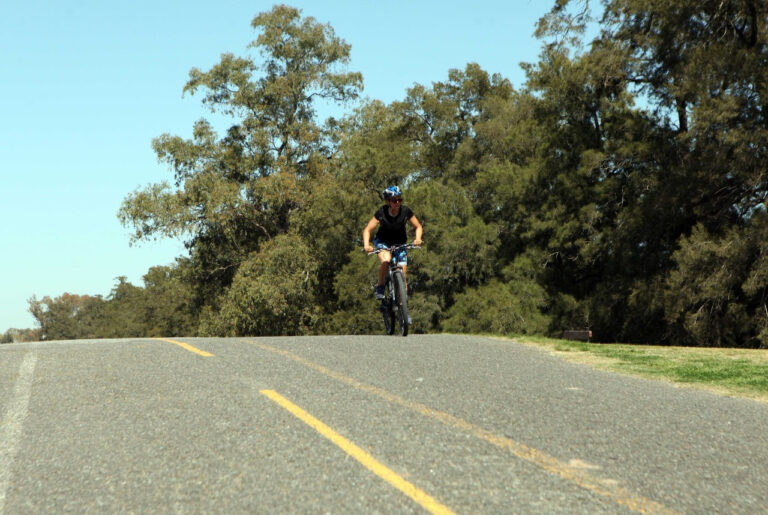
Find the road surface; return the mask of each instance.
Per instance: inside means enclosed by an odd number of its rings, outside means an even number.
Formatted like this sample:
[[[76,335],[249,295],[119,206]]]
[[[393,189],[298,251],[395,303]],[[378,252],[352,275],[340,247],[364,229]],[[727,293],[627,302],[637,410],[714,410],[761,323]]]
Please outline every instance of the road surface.
[[[541,350],[510,342],[470,336],[416,335],[407,337],[361,336],[208,339],[194,338],[100,340],[0,345],[0,514],[77,512],[82,513],[268,513],[283,512],[366,513],[765,513],[768,508],[768,405],[599,371],[563,361]]]

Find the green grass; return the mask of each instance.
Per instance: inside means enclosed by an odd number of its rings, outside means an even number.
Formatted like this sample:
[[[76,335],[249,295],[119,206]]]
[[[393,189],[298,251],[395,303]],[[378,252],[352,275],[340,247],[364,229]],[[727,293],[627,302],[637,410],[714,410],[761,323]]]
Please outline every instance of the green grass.
[[[768,350],[671,347],[617,344],[596,344],[525,336],[512,338],[516,341],[546,349],[568,360],[585,363],[600,369],[644,377],[669,381],[679,385],[705,388],[722,394],[746,397],[768,402]]]

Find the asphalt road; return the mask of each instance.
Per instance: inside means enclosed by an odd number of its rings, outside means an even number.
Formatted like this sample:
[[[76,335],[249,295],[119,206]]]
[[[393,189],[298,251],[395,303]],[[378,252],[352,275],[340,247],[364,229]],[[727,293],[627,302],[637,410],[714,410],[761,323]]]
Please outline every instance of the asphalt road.
[[[768,509],[768,405],[611,374],[572,364],[530,347],[483,338],[433,335],[401,337],[338,337],[79,341],[0,345],[0,513],[359,513],[765,513]]]

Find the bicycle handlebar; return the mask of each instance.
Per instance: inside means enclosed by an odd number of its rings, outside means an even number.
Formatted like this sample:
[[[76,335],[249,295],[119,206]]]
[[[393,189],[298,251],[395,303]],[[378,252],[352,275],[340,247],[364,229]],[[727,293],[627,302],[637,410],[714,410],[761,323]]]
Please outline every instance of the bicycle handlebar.
[[[387,248],[378,248],[371,252],[367,252],[367,255],[372,255],[380,253],[386,251],[394,253],[396,251],[402,249],[412,249],[421,248],[421,246],[414,245],[413,243],[407,243],[405,244],[400,244],[391,246]]]

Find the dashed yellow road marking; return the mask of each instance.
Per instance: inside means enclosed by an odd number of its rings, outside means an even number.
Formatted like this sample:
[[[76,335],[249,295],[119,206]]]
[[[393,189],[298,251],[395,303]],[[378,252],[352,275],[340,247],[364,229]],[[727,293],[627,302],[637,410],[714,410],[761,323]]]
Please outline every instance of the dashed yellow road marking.
[[[621,486],[614,480],[600,478],[587,472],[580,467],[575,467],[537,449],[515,441],[507,437],[497,435],[483,428],[462,419],[419,403],[407,400],[380,388],[363,383],[355,379],[310,361],[288,351],[251,341],[250,343],[266,351],[281,355],[356,389],[375,395],[389,402],[419,413],[436,420],[447,426],[459,429],[529,462],[546,471],[572,482],[585,489],[605,497],[618,504],[640,513],[675,514],[678,513],[655,501],[636,494]]]
[[[208,352],[199,349],[193,346],[186,343],[170,339],[162,338],[153,338],[156,340],[162,341],[174,344],[179,346],[189,351],[205,357],[213,357],[214,355]]]
[[[368,469],[402,492],[431,513],[436,514],[452,514],[451,510],[437,501],[425,492],[412,484],[378,461],[371,455],[349,440],[332,429],[321,421],[273,390],[260,390],[261,393],[285,409],[333,443]]]

